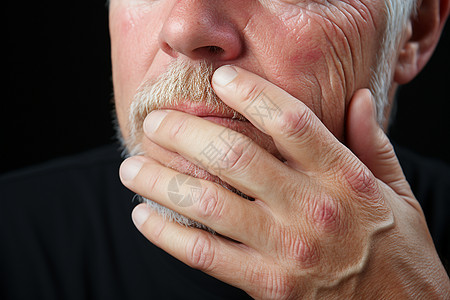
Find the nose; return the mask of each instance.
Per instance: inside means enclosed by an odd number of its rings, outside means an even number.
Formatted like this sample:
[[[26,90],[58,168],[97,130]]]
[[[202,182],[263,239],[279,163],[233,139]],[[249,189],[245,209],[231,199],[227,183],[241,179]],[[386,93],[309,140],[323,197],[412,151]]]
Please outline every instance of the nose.
[[[183,0],[176,1],[164,23],[161,31],[159,35],[159,41],[161,49],[173,57],[177,57],[181,54],[195,60],[206,60],[215,62],[220,61],[229,61],[237,59],[243,53],[243,44],[239,32],[233,23],[217,5],[217,1],[195,0]]]

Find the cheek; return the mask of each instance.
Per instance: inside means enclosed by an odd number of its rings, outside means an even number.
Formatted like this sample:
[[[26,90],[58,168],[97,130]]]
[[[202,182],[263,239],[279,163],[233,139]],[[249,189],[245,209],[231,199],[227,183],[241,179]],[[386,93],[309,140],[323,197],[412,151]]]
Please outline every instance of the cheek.
[[[128,110],[136,90],[142,82],[144,77],[158,50],[157,28],[162,22],[157,18],[148,15],[155,15],[156,8],[154,9],[144,3],[139,5],[135,4],[132,5],[122,2],[111,7],[109,16],[110,20],[111,52],[114,89],[114,96],[116,104],[116,111],[121,129],[126,128],[126,124],[128,116]]]
[[[311,108],[325,124],[336,136],[341,137],[344,125],[345,113],[348,102],[356,89],[370,86],[371,69],[374,65],[375,52],[377,37],[375,26],[357,13],[351,15],[348,9],[345,13],[338,11],[328,14],[322,13],[314,13],[300,9],[296,16],[291,14],[288,18],[277,16],[271,19],[271,29],[258,34],[258,28],[262,27],[267,20],[255,20],[248,29],[248,36],[253,36],[253,49],[265,77],[297,98]],[[361,31],[366,33],[366,37],[360,35]]]
[[[317,26],[307,19],[303,24],[296,24],[296,28],[287,27],[283,24],[273,24],[275,29],[265,35],[258,40],[253,40],[254,45],[253,49],[264,75],[268,80],[285,90],[312,109],[319,118],[332,128],[331,118],[325,119],[323,106],[332,106],[339,109],[334,112],[333,121],[337,114],[343,114],[344,110],[345,88],[345,81],[342,80],[343,76],[341,65],[332,55],[331,46],[321,26]],[[341,108],[334,102],[342,103]],[[276,42],[268,43],[268,39]]]

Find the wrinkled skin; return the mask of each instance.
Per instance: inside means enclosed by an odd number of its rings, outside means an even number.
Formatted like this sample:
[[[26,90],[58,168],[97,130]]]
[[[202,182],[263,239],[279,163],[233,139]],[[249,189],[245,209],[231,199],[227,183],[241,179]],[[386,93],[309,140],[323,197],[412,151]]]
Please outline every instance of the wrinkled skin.
[[[152,242],[185,263],[239,288],[256,298],[296,299],[300,297],[362,298],[443,297],[450,292],[448,278],[436,254],[423,214],[406,181],[388,139],[375,121],[370,92],[361,89],[368,86],[386,19],[381,1],[161,1],[112,0],[110,10],[114,89],[118,117],[123,136],[127,137],[128,108],[136,90],[141,84],[163,72],[168,63],[176,59],[207,60],[218,66],[233,64],[236,74],[225,83],[224,68],[220,68],[213,77],[213,88],[222,101],[248,118],[261,133],[260,138],[251,140],[242,135],[228,148],[219,143],[224,157],[214,164],[202,164],[204,169],[252,197],[255,201],[246,200],[201,176],[201,191],[198,201],[187,207],[179,206],[169,199],[167,191],[170,180],[198,161],[198,155],[212,142],[217,142],[221,133],[234,134],[225,124],[178,111],[153,112],[146,118],[142,143],[145,155],[126,159],[120,170],[122,182],[133,191],[206,225],[219,233],[214,235],[202,230],[184,227],[165,220],[141,204],[132,212],[136,227]],[[255,118],[245,109],[260,104],[262,94],[279,109],[275,116],[264,120]],[[441,8],[443,17],[448,11],[448,1],[442,1]],[[411,33],[405,32],[403,41],[409,40]],[[250,127],[250,122],[239,126]]]
[[[136,90],[143,82],[160,74],[171,60],[186,56],[192,59],[209,59],[219,66],[225,64],[235,64],[265,78],[308,105],[337,137],[343,138],[343,125],[346,106],[356,88],[368,87],[371,74],[370,66],[374,66],[385,18],[380,10],[381,5],[369,1],[299,1],[297,5],[279,1],[227,1],[223,4],[209,1],[170,1],[150,1],[116,0],[111,3],[111,28],[114,86],[118,115],[121,128],[126,128],[128,106]],[[220,54],[210,54],[205,46],[220,46],[224,51]],[[225,19],[217,22],[218,17]]]

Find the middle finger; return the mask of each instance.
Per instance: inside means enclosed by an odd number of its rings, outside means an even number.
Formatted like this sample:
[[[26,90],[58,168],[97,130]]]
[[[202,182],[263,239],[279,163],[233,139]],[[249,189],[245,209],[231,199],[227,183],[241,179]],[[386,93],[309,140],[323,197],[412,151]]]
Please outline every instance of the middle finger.
[[[284,198],[280,191],[288,190],[280,186],[292,180],[292,176],[303,176],[298,172],[294,175],[292,170],[245,135],[201,118],[177,111],[153,111],[146,119],[144,123],[144,130],[147,136],[154,142],[167,149],[178,153],[190,161],[196,164],[249,196],[269,202]],[[277,182],[277,189],[274,189],[275,178]]]

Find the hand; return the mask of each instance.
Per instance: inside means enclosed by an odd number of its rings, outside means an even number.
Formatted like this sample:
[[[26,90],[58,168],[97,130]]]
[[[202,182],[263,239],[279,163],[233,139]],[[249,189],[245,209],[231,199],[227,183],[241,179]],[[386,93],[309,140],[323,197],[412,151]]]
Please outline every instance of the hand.
[[[206,225],[218,233],[214,235],[206,231],[182,226],[165,220],[142,204],[136,207],[133,213],[135,224],[147,239],[188,265],[201,270],[225,282],[242,289],[255,298],[297,299],[301,297],[363,298],[442,297],[450,292],[448,277],[435,251],[423,214],[404,177],[391,145],[375,121],[370,94],[367,90],[357,91],[349,105],[347,130],[348,144],[352,151],[339,142],[304,104],[279,88],[252,73],[239,68],[222,67],[213,76],[213,87],[217,94],[225,103],[245,116],[260,130],[271,137],[285,161],[281,161],[244,135],[206,120],[177,111],[155,111],[148,116],[144,125],[147,137],[164,148],[180,154],[256,200],[249,201],[208,180],[196,179],[199,184],[198,196],[191,196],[192,205],[178,206],[168,193],[169,182],[180,173],[146,157],[134,157],[125,161],[121,168],[121,180],[129,188],[139,194]],[[213,161],[201,156],[209,146],[217,152],[219,159]],[[265,107],[265,113],[257,115]]]

